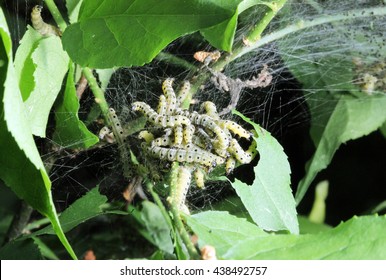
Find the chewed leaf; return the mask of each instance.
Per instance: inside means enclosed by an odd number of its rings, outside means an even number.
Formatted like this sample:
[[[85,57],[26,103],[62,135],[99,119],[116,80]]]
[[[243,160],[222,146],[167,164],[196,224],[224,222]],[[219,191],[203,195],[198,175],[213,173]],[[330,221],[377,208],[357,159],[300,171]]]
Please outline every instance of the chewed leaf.
[[[47,173],[36,146],[28,119],[26,113],[26,107],[23,101],[18,85],[18,78],[15,72],[12,59],[12,48],[10,36],[3,12],[0,8],[0,36],[2,40],[0,42],[0,61],[4,61],[0,68],[0,72],[5,74],[0,76],[0,114],[0,166],[0,179],[15,192],[17,196],[23,199],[35,209],[49,218],[58,237],[69,253],[76,260],[76,256],[62,231],[52,199],[50,191],[51,187],[51,182]]]
[[[55,111],[56,128],[53,139],[56,143],[67,148],[86,148],[90,147],[98,142],[98,137],[91,133],[87,128],[83,122],[79,119],[78,114],[79,106],[80,108],[78,97],[77,99],[74,78],[74,67],[71,63],[67,78],[66,87],[63,95],[58,97],[57,105]]]
[[[82,197],[77,200],[70,206],[66,210],[61,213],[60,217],[60,221],[62,225],[64,233],[72,229],[78,225],[90,219],[100,215],[104,213],[102,207],[107,201],[106,196],[100,194],[97,187],[90,191]],[[35,236],[46,234],[54,234],[54,232],[51,225],[50,225],[32,234]]]
[[[225,259],[276,259],[318,260],[322,259],[337,260],[384,260],[386,257],[386,237],[384,233],[386,230],[386,217],[368,216],[362,217],[355,217],[331,230],[327,230],[314,234],[308,234],[296,236],[292,235],[272,235],[255,237],[240,241],[227,251],[222,257]]]
[[[221,255],[228,251],[233,245],[241,240],[249,238],[252,236],[266,236],[267,234],[255,225],[242,218],[238,218],[235,216],[231,215],[227,212],[221,211],[206,211],[208,212],[203,212],[190,216],[186,216],[187,222],[190,227],[198,237],[198,242],[200,247],[207,245],[215,246],[217,253]]]
[[[287,157],[284,152],[282,146],[264,129],[239,113],[235,113],[253,126],[258,136],[253,138],[256,142],[256,147],[260,155],[260,159],[257,165],[254,169],[255,179],[252,185],[248,185],[236,179],[232,184],[255,223],[264,230],[271,231],[287,230],[295,234],[299,234],[299,228],[298,224],[294,198],[290,186],[290,168]]]
[[[69,26],[63,34],[63,40],[64,48],[75,62],[83,66],[89,66],[95,68],[110,68],[116,66],[123,66],[142,65],[150,61],[169,43],[180,36],[213,26],[228,20],[234,21],[234,14],[237,8],[237,1],[233,1],[231,5],[222,5],[213,1],[147,0],[138,1],[130,0],[116,0],[112,6],[110,1],[102,0],[84,1],[80,9],[78,22]],[[110,51],[102,51],[107,49]]]

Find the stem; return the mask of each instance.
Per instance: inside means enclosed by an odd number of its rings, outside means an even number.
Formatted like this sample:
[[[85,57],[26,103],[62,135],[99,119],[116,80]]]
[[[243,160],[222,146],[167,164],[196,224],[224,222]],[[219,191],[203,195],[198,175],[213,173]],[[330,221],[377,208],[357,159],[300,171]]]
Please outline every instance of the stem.
[[[167,222],[170,227],[172,228],[172,223],[167,211],[158,194],[154,191],[153,186],[153,184],[149,182],[146,182],[146,186],[147,188],[150,192],[153,198],[155,203],[157,204],[161,211],[161,213]]]
[[[166,52],[161,52],[154,58],[160,61],[166,61],[170,63],[184,68],[191,71],[198,71],[199,68],[185,60],[174,55]]]
[[[45,0],[45,2],[53,17],[55,21],[63,33],[66,28],[67,26],[67,24],[61,14],[54,1],[52,0]]]
[[[181,238],[185,245],[192,259],[200,259],[200,257],[194,245],[189,236],[188,232],[187,232],[180,216],[180,214],[179,210],[176,205],[171,204],[170,207],[171,213],[172,211],[174,225],[181,237]]]
[[[99,106],[100,107],[105,120],[107,121],[109,120],[108,113],[109,106],[105,98],[104,92],[103,91],[99,86],[95,77],[93,74],[91,69],[87,67],[86,67],[82,69],[83,73],[88,82],[89,86],[93,93],[95,97],[95,101]]]
[[[24,201],[22,201],[21,204],[20,208],[18,212],[14,217],[11,224],[8,229],[3,245],[8,242],[13,240],[20,236],[28,223],[28,222],[33,211],[33,208],[28,204]]]

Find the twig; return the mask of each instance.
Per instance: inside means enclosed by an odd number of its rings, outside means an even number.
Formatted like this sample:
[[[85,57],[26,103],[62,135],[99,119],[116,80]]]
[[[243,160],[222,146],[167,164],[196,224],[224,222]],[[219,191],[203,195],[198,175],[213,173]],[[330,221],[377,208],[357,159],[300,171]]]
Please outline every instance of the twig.
[[[76,90],[76,94],[79,101],[81,99],[84,92],[87,87],[88,83],[88,82],[84,75],[81,75],[81,76],[77,85]]]
[[[15,239],[20,236],[23,232],[28,222],[33,211],[33,208],[28,204],[24,201],[22,201],[21,204],[19,211],[14,217],[9,227],[7,232],[6,237],[4,240],[3,245]]]
[[[52,0],[45,0],[45,2],[47,6],[55,21],[63,33],[66,28],[67,28],[67,24],[61,14],[54,1]]]
[[[187,69],[188,70],[196,72],[199,68],[185,60],[174,55],[166,52],[160,52],[155,58],[156,60],[163,61],[167,61],[167,62],[175,65],[180,66]]]
[[[161,211],[161,213],[170,227],[171,228],[173,229],[171,220],[166,209],[159,196],[154,190],[153,185],[151,182],[146,182],[146,186],[149,191],[151,194],[155,203],[157,204]]]

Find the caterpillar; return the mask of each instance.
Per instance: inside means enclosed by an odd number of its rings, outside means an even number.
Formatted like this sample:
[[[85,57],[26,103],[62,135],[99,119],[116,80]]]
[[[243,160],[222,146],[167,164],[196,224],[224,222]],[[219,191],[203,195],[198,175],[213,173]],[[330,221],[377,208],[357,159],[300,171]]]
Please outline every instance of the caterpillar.
[[[105,126],[101,128],[98,135],[99,139],[103,140],[107,141],[106,142],[111,144],[115,142],[115,138],[113,132],[106,126]]]
[[[162,87],[163,92],[166,98],[166,114],[171,115],[174,111],[176,107],[177,100],[176,99],[175,93],[172,87],[173,79],[169,78],[163,82]]]
[[[188,97],[191,86],[189,82],[190,81],[184,81],[184,82],[177,96],[177,102],[176,107],[178,108],[182,106],[183,108],[184,106],[184,102],[187,98]]]
[[[111,124],[115,140],[117,141],[120,158],[122,165],[123,170],[123,174],[126,178],[130,178],[132,175],[132,169],[131,171],[130,166],[129,159],[130,159],[129,154],[130,154],[128,149],[127,144],[125,144],[126,139],[124,137],[124,133],[119,119],[116,114],[115,110],[113,108],[109,108],[109,115],[108,113],[109,120]]]
[[[187,214],[189,214],[189,211],[185,203],[186,201],[186,196],[188,192],[191,182],[191,169],[188,167],[183,166],[179,166],[178,169],[177,178],[175,182],[175,188],[168,200],[170,204],[175,204],[179,210],[186,213]]]
[[[167,110],[167,106],[166,97],[163,95],[162,94],[159,98],[159,103],[157,109],[157,113],[160,115],[165,115]]]
[[[186,110],[183,110],[175,112],[179,115],[186,117],[194,124],[202,126],[207,129],[213,131],[216,135],[216,150],[220,151],[219,156],[223,156],[225,155],[225,151],[229,145],[229,139],[225,132],[221,128],[216,122],[214,119],[207,115],[201,115],[195,111],[191,112],[190,112]]]
[[[146,143],[149,144],[153,141],[154,137],[154,135],[148,131],[146,130],[144,130],[139,133],[138,138],[141,139],[145,140]]]
[[[177,147],[181,146],[183,139],[183,130],[182,126],[179,125],[174,128],[174,146]]]
[[[113,108],[109,108],[109,117],[111,122],[115,129],[116,133],[118,133],[119,134],[115,137],[122,137],[124,133],[120,122],[119,119],[116,114],[115,110]]]
[[[204,188],[205,184],[205,178],[204,178],[205,176],[203,170],[199,168],[195,168],[197,169],[194,172],[194,177],[196,184],[196,186],[200,188]]]
[[[60,36],[62,35],[60,29],[52,25],[45,23],[41,15],[41,10],[42,12],[43,7],[39,5],[37,5],[33,7],[31,14],[31,19],[32,25],[36,31],[37,31],[43,36],[48,36],[53,35]]]
[[[212,150],[213,147],[210,136],[205,132],[203,128],[198,128],[196,131],[195,143],[206,150]]]
[[[187,126],[191,124],[189,119],[187,117],[183,116],[178,116],[160,115],[155,112],[149,105],[143,102],[134,102],[132,105],[132,110],[135,111],[139,111],[144,114],[151,123],[158,125],[162,127],[174,127],[177,125],[183,125]]]
[[[173,144],[173,141],[170,135],[165,135],[160,137],[159,137],[155,139],[151,142],[151,146],[169,146]]]
[[[228,120],[225,120],[220,122],[220,126],[227,129],[233,133],[240,136],[241,137],[248,139],[250,138],[251,134],[250,132],[246,130],[238,124],[232,121]]]
[[[152,155],[162,160],[174,161],[192,163],[192,162],[201,164],[209,167],[213,167],[219,164],[224,163],[224,159],[203,150],[194,149],[189,149],[188,144],[186,149],[165,148],[157,146],[149,147],[148,149],[151,154]]]
[[[204,101],[201,106],[201,110],[202,110],[209,116],[216,120],[220,119],[219,118],[218,114],[217,109],[214,103],[209,101]]]
[[[228,175],[233,171],[236,166],[236,159],[233,157],[229,157],[226,162],[225,168],[226,172]]]
[[[239,144],[236,139],[232,139],[229,146],[228,150],[236,159],[238,161],[242,164],[250,163],[252,159],[251,155],[250,154],[245,152]]]
[[[183,137],[185,144],[188,144],[192,142],[193,134],[194,136],[195,129],[194,125],[188,125],[190,126],[186,126],[185,131],[184,129]]]

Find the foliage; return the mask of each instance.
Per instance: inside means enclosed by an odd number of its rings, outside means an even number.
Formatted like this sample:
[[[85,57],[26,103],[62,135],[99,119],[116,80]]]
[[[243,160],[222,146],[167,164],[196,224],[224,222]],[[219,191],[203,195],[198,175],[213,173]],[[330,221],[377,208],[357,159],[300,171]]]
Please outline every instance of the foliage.
[[[311,134],[316,150],[306,167],[305,177],[299,183],[295,198],[292,194],[290,165],[282,146],[268,131],[240,113],[242,127],[250,125],[259,157],[250,165],[253,179],[249,185],[238,178],[229,181],[238,196],[233,203],[247,210],[240,217],[225,211],[208,210],[189,215],[171,203],[167,205],[167,193],[175,187],[172,170],[170,178],[163,173],[155,187],[151,181],[159,175],[134,148],[136,143],[132,136],[144,127],[143,120],[129,122],[128,137],[120,142],[118,133],[122,126],[106,109],[108,105],[103,96],[111,76],[117,67],[141,66],[152,61],[173,41],[180,38],[196,40],[197,32],[214,48],[231,53],[220,58],[218,62],[210,61],[196,72],[191,95],[212,75],[219,77],[219,70],[243,54],[255,51],[259,42],[269,43],[270,38],[281,38],[281,31],[296,33],[306,28],[301,24],[278,29],[264,37],[264,29],[287,1],[259,1],[243,0],[221,1],[184,1],[170,0],[116,1],[100,0],[66,1],[68,26],[52,1],[47,0],[46,5],[63,31],[63,36],[43,36],[29,26],[13,56],[10,35],[4,15],[0,9],[0,98],[0,185],[5,184],[20,198],[48,219],[50,224],[38,230],[33,221],[24,227],[32,232],[20,232],[17,239],[7,242],[0,250],[0,259],[41,258],[67,258],[55,244],[57,237],[73,259],[84,254],[87,244],[80,244],[73,237],[77,231],[97,223],[103,224],[106,220],[121,225],[120,230],[109,231],[102,227],[94,236],[86,237],[91,244],[109,243],[113,251],[105,254],[106,258],[191,259],[200,257],[195,247],[213,246],[219,259],[384,259],[386,250],[386,217],[379,215],[355,217],[333,228],[323,224],[315,224],[297,214],[296,204],[299,204],[319,172],[328,167],[340,145],[367,135],[381,128],[384,134],[386,121],[386,95],[382,89],[367,94],[352,82],[356,78],[355,67],[350,59],[337,60],[327,54],[318,62],[300,59],[304,54],[311,55],[319,51],[311,48],[298,50],[292,56],[282,57],[286,66],[301,84],[305,93],[319,88],[307,101],[312,118]],[[43,160],[42,153],[54,154],[64,149],[74,151],[94,149],[101,145],[92,124],[99,121],[112,126],[118,143],[123,144],[116,148],[122,164],[130,166],[132,177],[129,181],[124,203],[112,201],[97,187],[90,190],[58,215],[52,198],[50,170],[57,158],[52,156]],[[95,96],[95,104],[89,108],[81,108],[77,90],[82,70]],[[258,25],[236,43],[239,17],[253,11],[260,16]],[[117,247],[129,236],[147,244],[143,251],[132,250],[132,255],[119,255]],[[132,204],[131,192],[143,185],[151,199]],[[2,222],[0,229],[3,237],[14,212],[7,210],[0,212]],[[215,181],[224,180],[225,173],[222,165],[213,171],[210,179]],[[294,45],[279,40],[278,47],[284,54]],[[360,13],[356,9],[353,15],[374,16],[373,8]],[[324,16],[316,15],[312,25],[324,25]],[[98,68],[100,87],[88,67]],[[88,120],[85,124],[79,114],[80,110],[89,110]],[[386,14],[385,7],[379,7],[375,16]],[[51,112],[55,115],[54,128],[49,126]],[[340,18],[347,20],[346,14],[335,16],[333,26]],[[49,147],[49,151],[40,149],[39,140]],[[194,234],[199,240],[194,245],[189,237]],[[132,123],[141,123],[135,129]],[[70,237],[72,247],[64,234]]]

